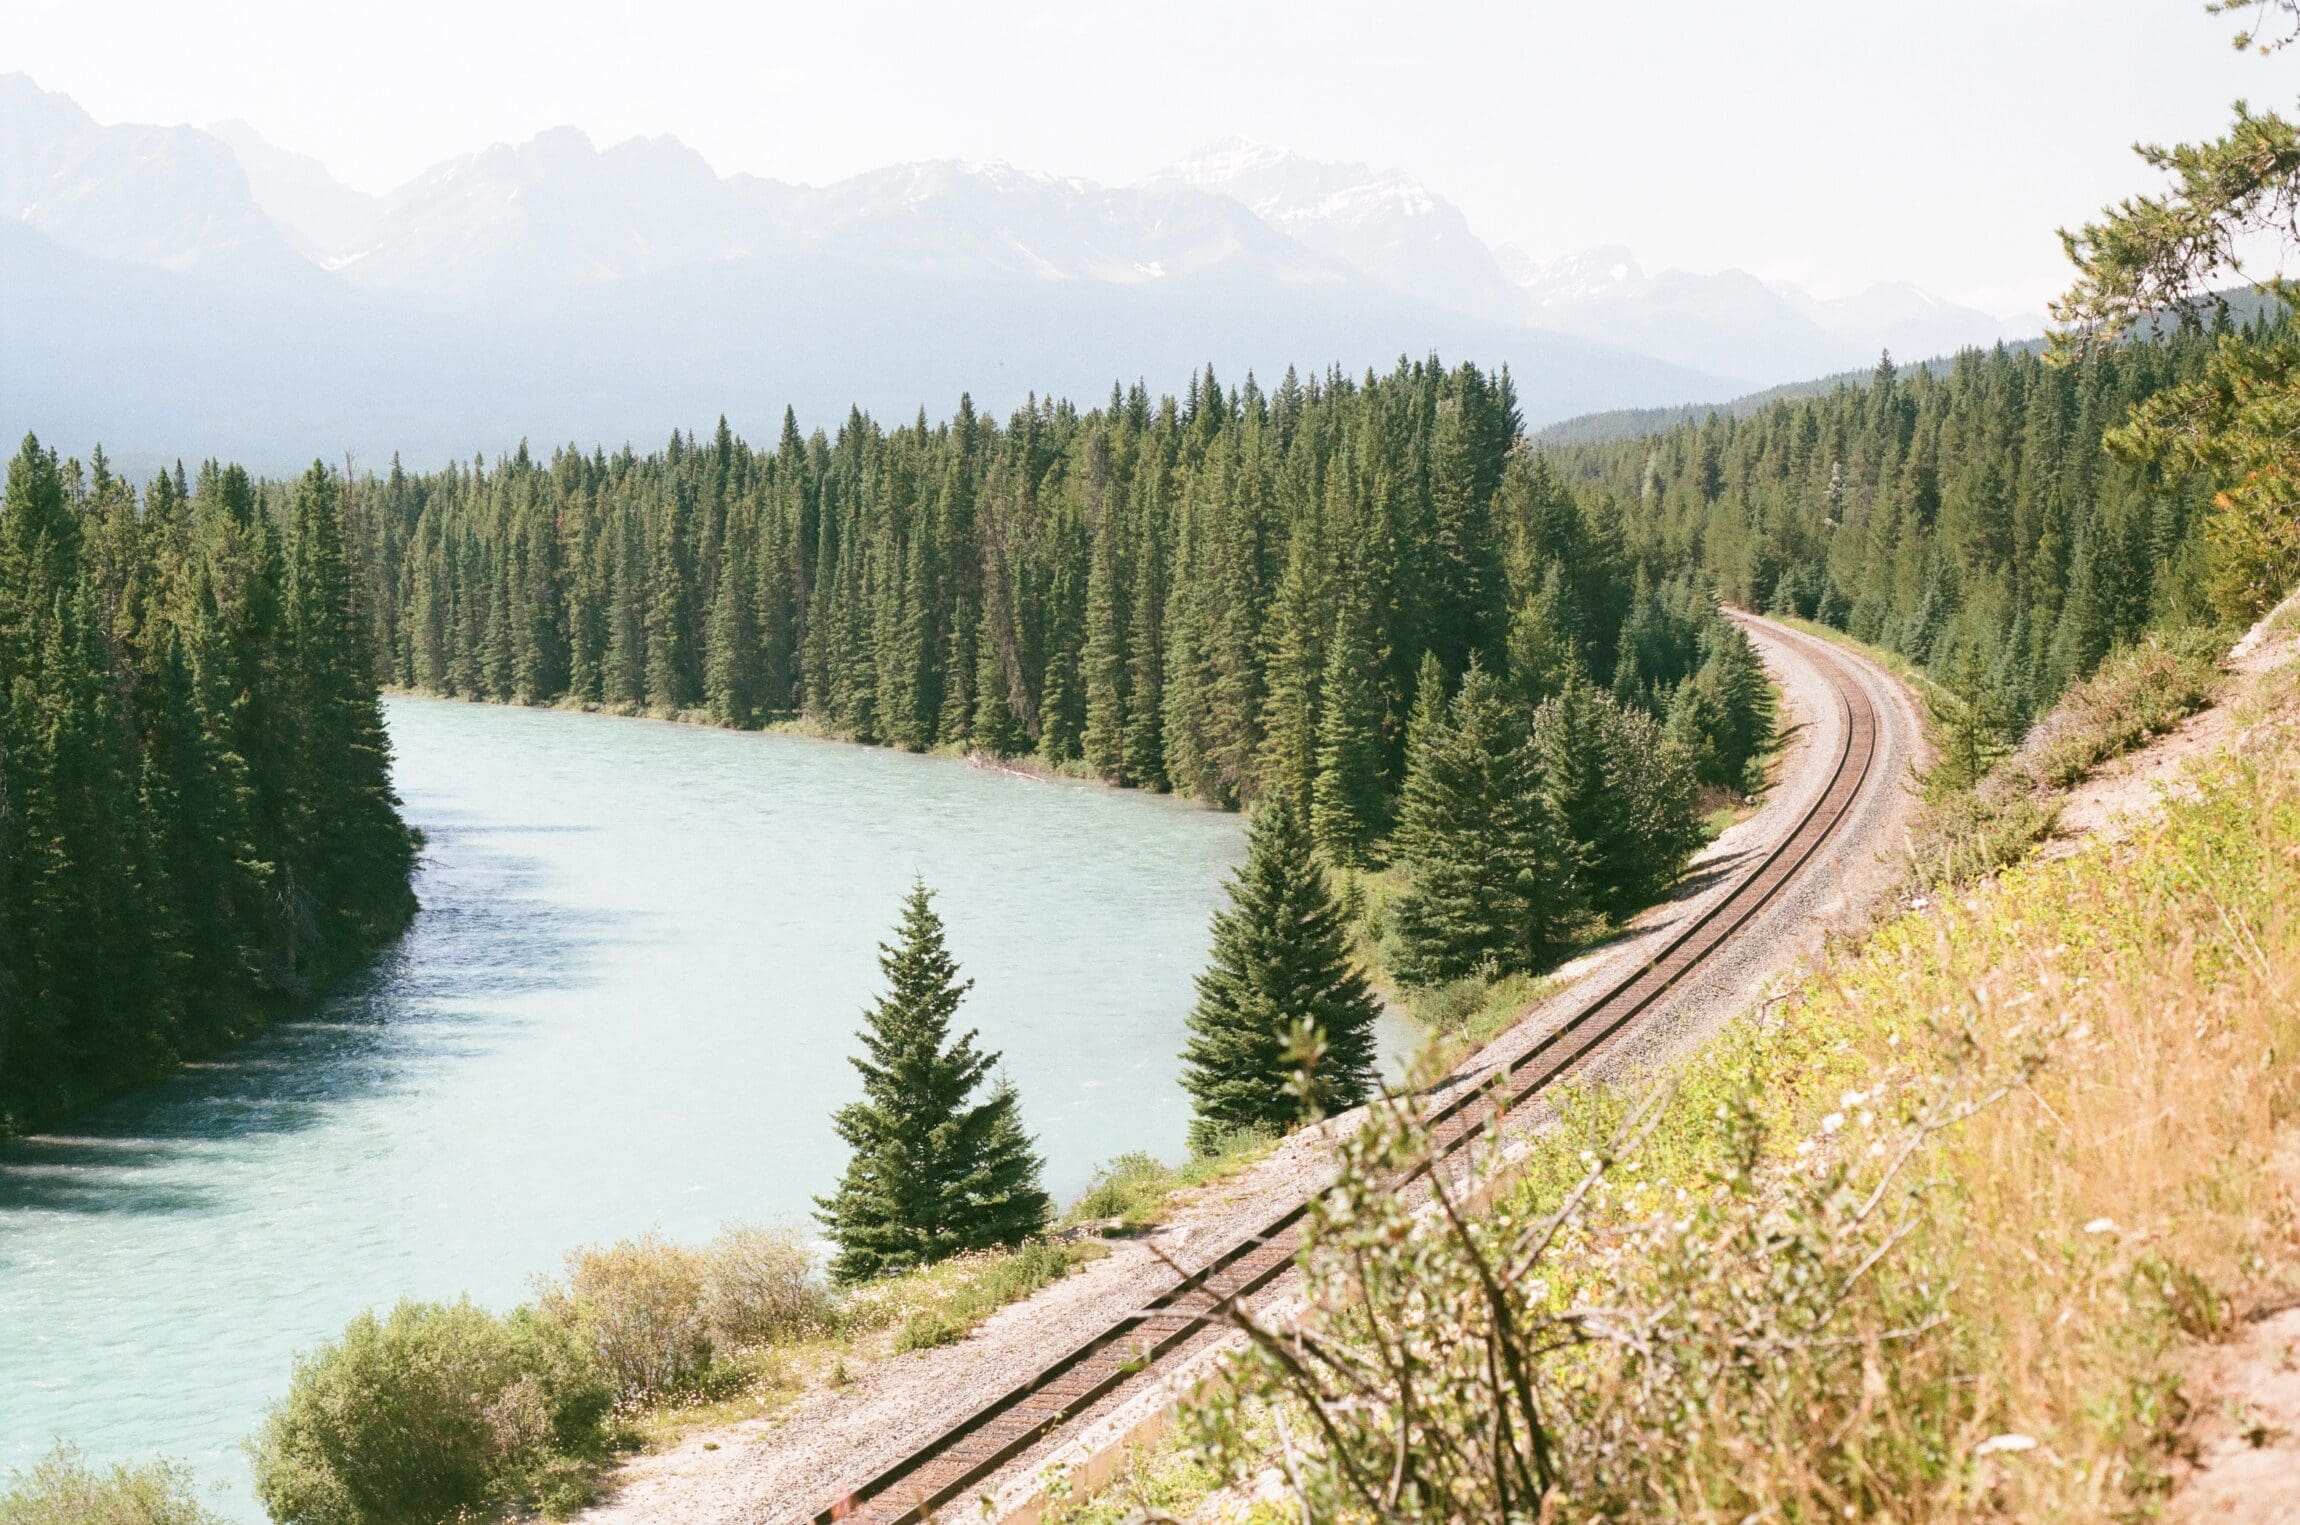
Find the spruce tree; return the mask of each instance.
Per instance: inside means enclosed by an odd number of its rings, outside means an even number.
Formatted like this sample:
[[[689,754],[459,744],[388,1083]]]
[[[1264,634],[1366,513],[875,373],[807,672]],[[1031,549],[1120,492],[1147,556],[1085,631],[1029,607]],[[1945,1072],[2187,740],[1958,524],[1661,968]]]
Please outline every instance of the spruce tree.
[[[746,730],[755,724],[760,697],[758,636],[753,611],[753,579],[743,574],[748,571],[739,554],[731,558],[715,587],[709,613],[706,673],[706,695],[713,720],[720,725]]]
[[[1561,693],[1542,705],[1534,720],[1534,747],[1540,759],[1544,790],[1572,842],[1578,880],[1593,910],[1618,917],[1658,898],[1680,874],[1700,838],[1693,759],[1648,713],[1619,704],[1576,675]]]
[[[1259,781],[1262,793],[1284,792],[1297,815],[1307,821],[1318,768],[1321,675],[1325,665],[1320,648],[1327,644],[1321,614],[1322,580],[1313,567],[1306,533],[1297,537],[1269,613],[1264,654],[1265,687]]]
[[[1507,658],[1510,687],[1521,702],[1532,707],[1562,691],[1569,681],[1583,672],[1570,596],[1565,587],[1560,565],[1553,561],[1544,565],[1536,592],[1522,601],[1511,622],[1507,640]]]
[[[1432,986],[1475,973],[1526,973],[1544,967],[1576,923],[1578,910],[1571,843],[1545,790],[1523,710],[1504,695],[1493,677],[1474,660],[1443,715],[1425,715],[1417,726],[1394,849],[1411,870],[1410,882],[1393,907],[1397,975],[1410,985]]]
[[[1345,868],[1372,867],[1378,860],[1377,843],[1385,825],[1386,805],[1375,660],[1355,606],[1345,600],[1328,653],[1322,685],[1323,708],[1319,718],[1316,775],[1312,790],[1311,826],[1314,840],[1332,863]]]
[[[1143,788],[1164,789],[1169,781],[1163,744],[1162,645],[1159,630],[1160,597],[1153,565],[1156,544],[1145,531],[1143,548],[1137,555],[1127,634],[1126,719],[1124,734],[1124,773],[1128,780]]]
[[[861,1037],[866,1054],[850,1060],[863,1077],[863,1096],[836,1112],[833,1126],[852,1152],[838,1191],[818,1201],[818,1218],[839,1245],[830,1272],[842,1284],[921,1266],[964,1251],[1014,1244],[1042,1230],[1052,1207],[1039,1183],[1040,1163],[1021,1127],[1013,1088],[998,1081],[981,1100],[974,1099],[996,1068],[999,1055],[978,1049],[974,1030],[952,1038],[951,1022],[972,982],[961,978],[946,948],[943,925],[923,882],[915,882],[905,901],[896,941],[881,946],[880,964],[889,988],[867,1014]]]
[[[1114,507],[1106,505],[1095,525],[1088,580],[1082,665],[1085,699],[1081,754],[1094,773],[1112,783],[1140,781],[1127,776],[1125,753],[1127,715],[1125,634],[1121,617],[1116,514]]]
[[[1210,964],[1197,980],[1198,999],[1190,1017],[1182,1084],[1194,1101],[1191,1146],[1204,1150],[1241,1128],[1278,1132],[1363,1101],[1373,1084],[1373,1029],[1380,1003],[1348,954],[1345,919],[1317,862],[1299,812],[1283,791],[1277,791],[1255,812],[1246,862],[1228,885],[1230,904],[1215,916]],[[1304,1037],[1318,1056],[1300,1086],[1295,1080]]]

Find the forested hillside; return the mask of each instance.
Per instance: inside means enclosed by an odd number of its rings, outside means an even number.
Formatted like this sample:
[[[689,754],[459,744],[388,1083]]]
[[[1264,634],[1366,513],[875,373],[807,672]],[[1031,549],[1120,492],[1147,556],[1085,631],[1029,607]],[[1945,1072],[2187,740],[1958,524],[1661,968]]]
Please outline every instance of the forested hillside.
[[[1355,867],[1401,858],[1419,889],[1397,910],[1402,966],[1435,983],[1476,968],[1537,968],[1590,915],[1616,914],[1665,883],[1686,849],[1687,778],[1732,786],[1763,739],[1764,696],[1747,643],[1709,606],[1710,589],[1753,607],[1814,617],[1909,655],[1968,698],[1981,724],[2008,733],[2133,634],[2212,612],[2207,490],[2102,448],[2135,405],[2201,373],[2212,339],[2105,347],[2069,366],[2006,350],[1685,426],[1646,440],[1535,451],[1524,440],[1508,375],[1436,363],[1227,389],[1207,372],[1177,398],[1117,389],[1099,409],[1036,401],[1002,424],[972,411],[888,429],[857,413],[833,436],[785,425],[773,448],[676,435],[654,454],[563,451],[349,483],[321,467],[279,486],[222,467],[158,477],[141,497],[96,460],[86,473],[28,442],[8,476],[0,644],[6,674],[7,909],[0,1107],[17,1116],[99,1088],[232,1031],[254,1006],[339,970],[408,916],[408,840],[390,798],[374,684],[503,701],[576,703],[753,725],[788,718],[865,742],[984,751],[1235,806],[1284,791],[1330,862]]]
[[[287,488],[261,490],[237,467],[158,476],[143,495],[109,471],[99,450],[85,470],[28,438],[9,466],[0,519],[0,1133],[210,1048],[352,964],[408,921],[413,840],[395,812],[365,621],[358,614],[341,532],[342,481],[319,466]]]
[[[2177,479],[2104,450],[2104,437],[2126,424],[2135,405],[2203,372],[2215,339],[2202,334],[2107,347],[2065,366],[2026,351],[1966,352],[1941,374],[1881,366],[1867,384],[1779,402],[1743,418],[1721,413],[1655,437],[1548,451],[1558,475],[1604,508],[1632,561],[1686,572],[1750,608],[1812,617],[1910,657],[1967,699],[2002,732],[2025,723],[2118,643],[2152,626],[2213,617],[2214,577],[2202,526],[2213,500],[2204,478]]]
[[[1705,776],[1735,778],[1749,751],[1693,712],[1752,701],[1748,650],[1691,583],[1625,547],[1524,448],[1509,377],[1430,362],[1375,375],[1226,388],[1207,372],[1180,399],[1117,389],[1100,409],[1037,401],[1002,426],[962,403],[952,420],[887,429],[856,413],[835,436],[802,437],[788,417],[772,450],[753,449],[722,425],[711,440],[677,437],[651,456],[566,450],[418,476],[395,470],[355,504],[383,677],[429,693],[695,712],[738,727],[789,714],[855,740],[1035,756],[1112,780],[1235,805],[1282,788],[1312,816],[1320,845],[1341,862],[1361,862],[1390,825],[1425,657],[1451,686],[1476,661],[1527,712],[1584,674],[1620,705],[1679,723]]]

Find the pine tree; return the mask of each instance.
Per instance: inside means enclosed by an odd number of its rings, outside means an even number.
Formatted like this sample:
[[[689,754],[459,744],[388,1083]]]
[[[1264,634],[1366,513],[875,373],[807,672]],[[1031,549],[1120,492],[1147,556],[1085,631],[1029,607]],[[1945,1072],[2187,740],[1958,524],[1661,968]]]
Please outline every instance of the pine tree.
[[[360,593],[378,583],[349,562],[339,481],[319,466],[265,503],[243,470],[207,467],[196,499],[173,477],[155,480],[139,513],[133,491],[97,452],[86,473],[28,439],[10,467],[0,510],[0,1133],[151,1074],[156,1067],[230,1036],[277,993],[300,994],[394,934],[412,911],[410,836],[398,819],[374,688],[379,667]]]
[[[1321,624],[1321,589],[1304,534],[1297,537],[1269,613],[1264,661],[1266,695],[1261,728],[1265,739],[1260,749],[1260,788],[1265,797],[1273,791],[1286,793],[1295,814],[1307,821],[1318,767],[1320,707],[1321,650],[1327,643]]]
[[[1197,981],[1198,1000],[1190,1016],[1182,1084],[1194,1101],[1191,1145],[1202,1150],[1242,1128],[1279,1132],[1365,1100],[1373,1080],[1373,1027],[1380,1005],[1347,953],[1345,924],[1297,809],[1282,791],[1256,809],[1246,862],[1229,884],[1230,905],[1215,915],[1210,965]],[[1295,1084],[1298,1067],[1309,1054],[1315,1056],[1302,1085]]]
[[[752,601],[754,581],[739,548],[720,574],[711,600],[706,678],[707,700],[715,723],[745,730],[755,725],[760,700],[759,645]]]
[[[1121,569],[1118,564],[1116,512],[1106,505],[1095,527],[1088,579],[1082,667],[1085,690],[1084,725],[1080,748],[1086,764],[1099,776],[1110,782],[1140,782],[1127,773],[1125,751],[1127,716],[1125,629],[1120,606]]]
[[[690,493],[676,489],[669,512],[662,515],[646,611],[646,685],[649,704],[678,711],[695,706],[701,697],[701,665],[694,607],[693,508]]]
[[[318,953],[322,977],[348,967],[360,951],[403,927],[416,909],[407,881],[413,860],[413,840],[399,817],[391,786],[390,749],[376,693],[365,622],[360,613],[342,536],[340,481],[317,461],[294,485],[284,621],[290,665],[285,708],[294,721],[294,757],[285,789],[294,811],[285,866],[290,894],[307,896],[335,922]]]
[[[1163,743],[1163,652],[1159,627],[1160,597],[1154,566],[1154,546],[1145,532],[1145,545],[1136,558],[1136,578],[1131,596],[1127,635],[1126,722],[1124,737],[1124,771],[1127,778],[1142,788],[1166,789],[1169,778]]]
[[[977,662],[973,684],[975,707],[968,727],[972,747],[993,757],[1018,756],[1025,748],[1027,736],[1011,700],[1014,683],[1002,645],[993,629],[985,627],[977,638]]]
[[[1543,568],[1536,593],[1522,601],[1512,619],[1507,641],[1508,676],[1512,691],[1523,704],[1533,706],[1562,691],[1571,679],[1584,672],[1570,599],[1559,564],[1550,561]]]
[[[1166,644],[1161,665],[1162,679],[1160,749],[1167,778],[1176,790],[1227,802],[1208,739],[1207,676],[1200,643],[1197,604],[1184,580],[1176,579],[1164,622]]]
[[[1333,864],[1347,868],[1372,868],[1378,860],[1376,845],[1386,825],[1386,799],[1374,656],[1368,645],[1364,623],[1352,603],[1344,601],[1329,648],[1321,690],[1323,705],[1318,727],[1317,762],[1310,819],[1315,842]]]
[[[961,979],[946,947],[943,924],[922,881],[906,896],[896,942],[881,945],[880,965],[889,989],[865,1016],[864,1055],[850,1060],[863,1077],[863,1096],[834,1114],[834,1128],[853,1153],[836,1194],[818,1200],[818,1217],[839,1245],[830,1270],[841,1284],[921,1266],[964,1251],[1016,1243],[1042,1230],[1052,1207],[1039,1183],[1040,1164],[1021,1127],[1013,1088],[996,1082],[983,1100],[973,1099],[997,1067],[998,1054],[978,1049],[974,1030],[952,1038],[951,1022],[972,982]]]
[[[1471,974],[1528,972],[1544,967],[1575,923],[1577,912],[1571,844],[1543,787],[1542,773],[1522,710],[1503,695],[1493,677],[1474,661],[1443,715],[1425,715],[1417,726],[1394,850],[1411,870],[1410,882],[1393,907],[1397,974],[1410,985],[1433,986]]]
[[[1533,733],[1546,795],[1572,843],[1576,880],[1593,910],[1616,917],[1658,898],[1678,876],[1700,839],[1693,760],[1646,712],[1617,704],[1577,675],[1535,714]]]

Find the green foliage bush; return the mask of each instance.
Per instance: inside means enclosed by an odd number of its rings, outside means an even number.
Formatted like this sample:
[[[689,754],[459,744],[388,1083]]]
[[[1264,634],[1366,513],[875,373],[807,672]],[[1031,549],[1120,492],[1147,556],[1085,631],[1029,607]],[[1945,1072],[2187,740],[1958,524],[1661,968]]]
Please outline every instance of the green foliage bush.
[[[2219,674],[2219,659],[2226,645],[2218,631],[2207,629],[2152,636],[2112,654],[2086,682],[2077,686],[2022,746],[2022,761],[2039,781],[2052,788],[2066,788],[2102,762],[2134,750],[2207,705]]]
[[[583,1246],[567,1254],[565,1285],[547,1290],[542,1305],[548,1316],[577,1335],[591,1350],[620,1404],[627,1405],[688,1390],[711,1363],[712,1344],[705,1300],[707,1257],[703,1251],[669,1242],[656,1230],[604,1246]]]
[[[1120,1230],[1131,1234],[1153,1226],[1165,1218],[1174,1193],[1217,1180],[1267,1155],[1276,1137],[1263,1130],[1244,1128],[1223,1131],[1209,1138],[1181,1166],[1171,1166],[1144,1152],[1120,1154],[1097,1169],[1088,1187],[1067,1216],[1072,1223],[1103,1223],[1116,1219]]]
[[[544,1315],[569,1331],[589,1350],[613,1389],[616,1404],[626,1408],[725,1386],[732,1359],[743,1352],[827,1332],[838,1316],[830,1291],[817,1275],[812,1252],[787,1230],[732,1223],[702,1248],[675,1244],[655,1230],[605,1246],[585,1246],[569,1253],[565,1281],[545,1287],[540,1305]]]
[[[817,1275],[812,1252],[792,1232],[738,1223],[725,1228],[705,1251],[702,1293],[704,1319],[714,1351],[722,1355],[825,1332],[835,1323],[836,1310],[828,1288]]]
[[[256,1490],[273,1519],[289,1525],[428,1525],[515,1499],[561,1458],[598,1449],[613,1393],[597,1362],[564,1324],[524,1309],[500,1317],[465,1300],[450,1304],[403,1301],[384,1318],[362,1313],[336,1343],[299,1357],[288,1395],[273,1408],[252,1445]]]
[[[841,1315],[804,1244],[788,1231],[735,1224],[701,1249],[673,1244],[657,1232],[570,1253],[565,1279],[545,1285],[537,1304],[499,1316],[470,1303],[402,1303],[384,1317],[363,1313],[334,1344],[299,1358],[290,1389],[251,1442],[258,1497],[281,1525],[425,1525],[516,1504],[561,1514],[587,1502],[612,1412],[666,1399],[722,1396],[772,1370],[751,1353],[832,1332]],[[81,1516],[33,1514],[25,1525],[77,1522]],[[161,1515],[155,1525],[197,1525],[207,1517]],[[949,1316],[959,1333],[973,1314],[963,1300]],[[1039,1261],[1003,1273],[1044,1277]],[[997,1289],[978,1289],[972,1297],[990,1307]],[[113,1525],[113,1516],[97,1514],[91,1525]]]
[[[848,1295],[842,1307],[842,1323],[851,1333],[892,1328],[897,1353],[956,1342],[994,1312],[1067,1275],[1084,1257],[1076,1247],[1037,1239],[1015,1249],[964,1253],[923,1269],[863,1284]]]
[[[897,1354],[954,1344],[964,1332],[942,1309],[918,1309],[906,1317],[895,1338],[894,1349]]]
[[[1475,1045],[1484,1043],[1511,1025],[1542,995],[1549,977],[1523,974],[1496,976],[1474,974],[1413,994],[1411,1009],[1416,1020],[1428,1031]]]
[[[1172,1189],[1174,1170],[1144,1151],[1121,1154],[1098,1168],[1087,1189],[1073,1209],[1072,1216],[1082,1221],[1119,1219],[1124,1227],[1131,1229],[1139,1226],[1135,1220]]]
[[[222,1525],[221,1518],[198,1501],[189,1469],[177,1462],[161,1460],[102,1469],[88,1462],[75,1448],[60,1444],[27,1471],[12,1471],[6,1489],[0,1492],[0,1525]]]

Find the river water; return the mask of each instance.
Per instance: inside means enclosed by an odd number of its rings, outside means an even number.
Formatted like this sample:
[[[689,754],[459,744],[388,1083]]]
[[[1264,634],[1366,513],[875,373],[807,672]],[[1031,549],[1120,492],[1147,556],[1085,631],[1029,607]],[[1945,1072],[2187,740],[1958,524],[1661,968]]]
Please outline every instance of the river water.
[[[1167,799],[1045,782],[877,749],[594,716],[395,698],[386,702],[407,816],[427,833],[419,920],[401,944],[316,1012],[211,1065],[78,1120],[67,1134],[0,1149],[0,1467],[25,1465],[61,1436],[102,1460],[166,1454],[188,1461],[226,1514],[256,1520],[240,1443],[287,1384],[294,1352],[330,1337],[357,1311],[408,1296],[514,1301],[571,1246],[648,1229],[699,1240],[729,1218],[801,1223],[844,1163],[828,1114],[856,1091],[853,1030],[879,983],[874,954],[914,873],[939,892],[954,955],[976,984],[963,1013],[1004,1056],[1059,1197],[1076,1194],[1096,1163],[1131,1149],[1178,1157],[1188,1116],[1174,1057],[1224,874],[1243,853],[1237,820]]]

